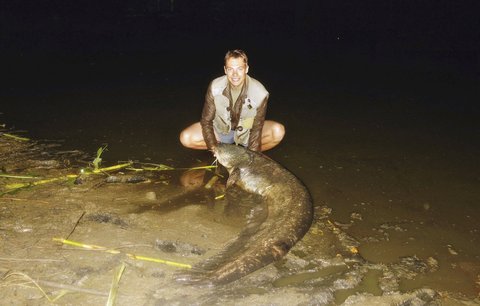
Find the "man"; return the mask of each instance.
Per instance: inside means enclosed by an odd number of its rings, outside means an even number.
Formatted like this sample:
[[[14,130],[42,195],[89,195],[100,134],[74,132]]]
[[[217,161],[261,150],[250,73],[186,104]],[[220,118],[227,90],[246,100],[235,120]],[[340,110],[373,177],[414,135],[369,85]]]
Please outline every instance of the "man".
[[[201,121],[193,124],[181,132],[180,141],[186,147],[194,149],[206,149],[213,150],[218,143],[235,143],[256,151],[263,151],[273,148],[283,139],[285,132],[284,126],[276,121],[265,120],[265,116],[269,94],[260,82],[248,76],[248,58],[243,50],[233,50],[226,53],[224,61],[224,69],[225,75],[214,80],[210,84],[207,91]]]

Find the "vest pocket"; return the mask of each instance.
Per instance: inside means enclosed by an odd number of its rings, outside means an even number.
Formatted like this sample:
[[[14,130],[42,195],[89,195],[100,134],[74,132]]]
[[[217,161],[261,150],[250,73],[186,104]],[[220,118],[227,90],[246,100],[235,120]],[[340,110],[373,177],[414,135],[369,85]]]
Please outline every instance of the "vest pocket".
[[[230,124],[226,122],[223,118],[217,115],[214,120],[213,124],[214,126],[216,131],[221,133],[224,134],[228,134],[230,131]]]
[[[244,118],[240,120],[239,125],[243,126],[244,129],[251,129],[253,127],[254,117],[250,117],[248,118]]]

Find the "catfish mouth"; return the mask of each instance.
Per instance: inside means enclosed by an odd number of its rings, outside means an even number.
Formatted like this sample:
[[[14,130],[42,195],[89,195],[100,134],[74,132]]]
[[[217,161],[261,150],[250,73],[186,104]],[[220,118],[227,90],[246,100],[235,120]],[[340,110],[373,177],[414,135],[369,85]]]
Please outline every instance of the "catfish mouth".
[[[218,147],[214,147],[211,151],[212,151],[213,155],[217,161],[218,160],[221,164],[221,155],[219,151]]]
[[[213,155],[218,162],[223,165],[222,158],[222,154],[221,154],[218,146],[214,147],[211,151],[213,152]]]
[[[212,152],[217,161],[227,169],[231,167],[230,164],[230,154],[227,152],[225,150],[222,146],[222,144],[219,145],[213,148]]]

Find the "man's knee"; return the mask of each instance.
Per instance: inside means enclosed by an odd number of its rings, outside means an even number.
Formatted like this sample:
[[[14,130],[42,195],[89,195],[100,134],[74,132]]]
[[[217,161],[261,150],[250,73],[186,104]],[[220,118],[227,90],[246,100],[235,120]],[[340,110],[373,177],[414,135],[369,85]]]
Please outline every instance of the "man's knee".
[[[285,128],[283,124],[276,122],[274,123],[272,127],[272,137],[274,142],[280,142],[283,138],[285,134]]]
[[[285,129],[284,125],[274,121],[268,121],[264,126],[262,140],[262,145],[261,150],[264,151],[268,150],[278,145],[282,140],[285,134]]]
[[[203,137],[201,127],[199,123],[195,123],[183,130],[180,134],[179,139],[182,145],[188,148],[195,149],[206,149],[206,145],[204,140]]]
[[[188,129],[184,129],[180,134],[179,138],[182,145],[186,147],[191,147],[192,145],[192,134]]]

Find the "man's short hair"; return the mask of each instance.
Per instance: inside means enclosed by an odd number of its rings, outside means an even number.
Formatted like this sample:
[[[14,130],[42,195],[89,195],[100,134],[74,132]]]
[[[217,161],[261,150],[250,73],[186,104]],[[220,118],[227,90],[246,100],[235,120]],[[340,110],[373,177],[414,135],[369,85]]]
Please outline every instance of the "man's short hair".
[[[242,58],[246,66],[247,64],[248,66],[248,58],[246,54],[243,50],[237,49],[233,50],[231,50],[227,51],[227,52],[224,59],[224,64],[226,65],[227,60],[230,58]]]

